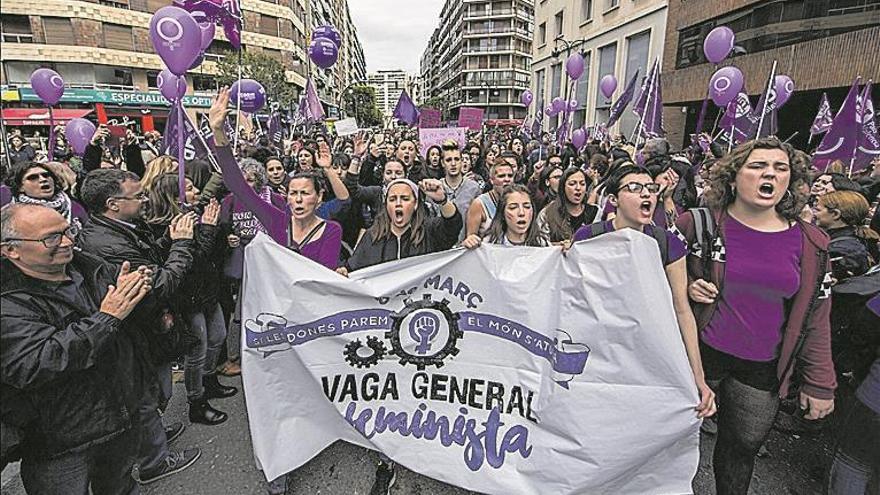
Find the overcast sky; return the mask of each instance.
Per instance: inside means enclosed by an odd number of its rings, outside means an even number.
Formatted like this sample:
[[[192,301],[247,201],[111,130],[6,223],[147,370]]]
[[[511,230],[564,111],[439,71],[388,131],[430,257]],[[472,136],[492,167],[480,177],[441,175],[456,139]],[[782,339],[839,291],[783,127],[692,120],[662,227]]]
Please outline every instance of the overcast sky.
[[[433,31],[440,21],[438,16],[445,0],[348,0],[352,17],[364,50],[368,72],[390,69],[402,69],[411,74],[418,74],[421,56]]]

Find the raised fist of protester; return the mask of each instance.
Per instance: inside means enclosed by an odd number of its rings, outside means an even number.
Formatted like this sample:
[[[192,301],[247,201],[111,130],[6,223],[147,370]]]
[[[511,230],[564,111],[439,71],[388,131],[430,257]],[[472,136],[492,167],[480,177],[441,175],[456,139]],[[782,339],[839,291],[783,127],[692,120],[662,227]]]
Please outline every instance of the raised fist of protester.
[[[194,213],[188,213],[184,214],[180,214],[174,217],[169,227],[170,237],[172,240],[193,239],[193,235],[196,216]]]
[[[101,144],[106,138],[110,136],[110,132],[106,125],[100,124],[93,135],[91,140],[91,144],[97,146]]]
[[[691,300],[698,303],[707,304],[715,303],[714,302],[718,295],[718,290],[714,283],[699,278],[689,285],[688,290],[688,294]]]
[[[468,236],[461,242],[461,246],[469,250],[472,250],[480,246],[482,240],[477,234],[472,234]]]
[[[447,199],[447,195],[444,189],[442,181],[435,179],[424,179],[418,183],[420,188],[427,197],[437,203],[443,203]]]
[[[122,266],[115,285],[110,285],[107,293],[101,303],[100,311],[121,320],[125,319],[149,291],[151,287],[147,282],[147,278],[142,271],[138,270],[131,272],[130,264],[127,260]]]
[[[216,226],[219,220],[220,204],[213,197],[205,208],[201,218],[201,223],[207,225]]]
[[[661,185],[661,194],[664,199],[672,195],[679,181],[679,175],[674,170],[670,168],[656,177],[655,182]]]
[[[229,89],[223,86],[218,92],[212,103],[208,113],[208,118],[210,126],[213,132],[215,144],[219,146],[224,146],[228,145],[228,140],[225,131],[225,124],[227,116],[229,112]]]
[[[126,129],[126,143],[129,145],[136,144],[138,140],[138,136],[137,135],[134,131],[130,129]]]
[[[232,248],[236,248],[240,246],[240,242],[241,240],[239,236],[233,234],[229,234],[227,237],[227,242],[229,247]]]
[[[834,399],[821,399],[815,398],[803,392],[800,392],[799,397],[800,408],[806,412],[804,418],[810,420],[816,420],[824,418],[834,411]]]

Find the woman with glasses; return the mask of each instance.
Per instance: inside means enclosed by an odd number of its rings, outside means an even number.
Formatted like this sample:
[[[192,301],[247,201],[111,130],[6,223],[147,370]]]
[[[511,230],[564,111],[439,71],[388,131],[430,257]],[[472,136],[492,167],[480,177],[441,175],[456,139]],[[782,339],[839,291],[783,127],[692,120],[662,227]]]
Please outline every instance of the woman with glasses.
[[[570,242],[574,234],[582,225],[589,224],[595,217],[598,210],[596,206],[587,203],[587,181],[585,173],[577,167],[569,167],[560,176],[555,198],[540,211],[537,221],[542,233],[553,243]]]
[[[716,489],[719,494],[746,494],[750,484],[756,455],[774,423],[781,398],[796,392],[805,418],[814,421],[833,412],[836,378],[831,358],[830,297],[831,279],[827,236],[816,227],[797,218],[806,200],[799,190],[807,175],[807,162],[797,159],[794,148],[772,136],[744,143],[719,160],[711,169],[710,187],[704,196],[710,211],[692,210],[681,215],[675,225],[689,244],[688,269],[689,281],[688,292],[700,332],[701,352],[706,379],[719,396],[718,433],[713,455]],[[799,375],[797,390],[791,390],[794,373]]]
[[[70,223],[81,227],[88,219],[88,214],[80,204],[72,199],[63,189],[63,183],[48,164],[40,164],[32,162],[19,162],[12,165],[7,181],[7,185],[9,189],[9,198],[7,202],[15,203],[38,204],[54,209],[58,212]],[[4,201],[0,206],[6,206]]]
[[[632,229],[654,238],[658,245],[666,277],[671,289],[674,307],[683,341],[701,400],[696,407],[698,417],[703,418],[715,414],[715,395],[706,382],[702,366],[695,318],[689,304],[687,291],[686,246],[677,236],[663,228],[652,224],[653,213],[658,203],[658,195],[662,186],[653,181],[647,169],[633,165],[624,165],[613,172],[606,182],[606,192],[609,202],[616,207],[617,214],[614,219],[583,226],[575,233],[574,241],[589,239],[605,233],[625,229]]]
[[[209,425],[217,425],[227,420],[227,414],[213,407],[207,400],[231,397],[237,393],[237,388],[221,385],[214,371],[227,335],[224,318],[219,302],[220,267],[212,253],[218,236],[217,226],[220,208],[216,200],[212,200],[205,208],[194,236],[193,265],[175,299],[175,313],[184,316],[187,323],[186,331],[191,343],[184,357],[184,379],[189,407],[189,418],[191,422]],[[157,179],[149,193],[146,221],[157,237],[164,235],[173,219],[184,212],[179,205],[178,174],[165,174]],[[195,188],[191,180],[186,178],[186,201],[187,205],[197,205],[200,191]]]

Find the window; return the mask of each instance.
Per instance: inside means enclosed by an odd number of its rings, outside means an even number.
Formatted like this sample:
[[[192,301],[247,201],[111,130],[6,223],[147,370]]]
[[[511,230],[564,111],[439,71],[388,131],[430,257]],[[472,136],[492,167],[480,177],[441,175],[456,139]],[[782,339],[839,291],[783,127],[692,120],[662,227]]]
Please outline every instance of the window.
[[[573,123],[575,127],[582,127],[586,122],[586,112],[589,89],[591,58],[591,52],[583,53],[585,64],[585,68],[582,76],[578,79],[575,93],[575,97],[579,103],[578,109],[574,115]]]
[[[606,0],[606,11],[615,8],[619,6],[619,0]]]
[[[550,99],[561,96],[562,67],[562,63],[552,65],[551,90]],[[555,128],[558,124],[561,115],[558,115],[552,119],[552,126]]]
[[[263,34],[272,36],[277,37],[279,36],[279,31],[278,18],[273,16],[262,14],[260,17],[259,28],[259,32]]]
[[[535,94],[537,103],[536,104],[536,110],[539,112],[543,112],[545,97],[544,93],[545,87],[545,69],[541,69],[535,72],[535,81],[536,87]]]
[[[6,42],[23,43],[33,43],[33,38],[29,17],[22,15],[8,15],[4,14],[2,25],[2,41]]]
[[[623,89],[633,76],[638,71],[640,78],[646,77],[649,63],[650,31],[645,31],[627,38],[627,53],[625,75],[625,80],[618,82]],[[620,132],[628,136],[630,135],[637,124],[637,117],[630,111],[625,111],[620,120]]]
[[[132,27],[115,24],[103,23],[104,45],[105,48],[129,51],[133,51]]]
[[[600,79],[606,75],[611,74],[615,74],[617,43],[613,43],[599,48],[599,61],[598,74],[596,74],[597,79]],[[596,106],[595,123],[607,122],[609,113],[609,109],[611,105],[611,100],[605,98],[600,91],[597,84],[596,93]]]
[[[555,16],[555,34],[558,36],[563,34],[564,30],[564,11],[559,11]]]
[[[72,25],[70,19],[66,18],[52,17],[42,17],[46,42],[47,44],[66,45],[75,45],[75,40]]]
[[[538,27],[538,39],[540,44],[545,44],[546,42],[546,23],[541,23]]]
[[[586,21],[592,19],[592,0],[581,0],[581,20]]]

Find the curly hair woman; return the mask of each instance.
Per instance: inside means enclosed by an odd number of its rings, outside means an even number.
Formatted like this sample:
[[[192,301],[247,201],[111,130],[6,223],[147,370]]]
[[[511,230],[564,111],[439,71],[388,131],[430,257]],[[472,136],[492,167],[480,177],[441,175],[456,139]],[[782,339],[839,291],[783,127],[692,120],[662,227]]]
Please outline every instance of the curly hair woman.
[[[700,347],[707,384],[719,394],[718,437],[712,454],[717,494],[747,494],[757,453],[772,427],[782,397],[788,397],[795,369],[799,375],[799,402],[809,420],[821,419],[833,411],[836,382],[830,350],[830,270],[827,235],[797,218],[806,201],[801,186],[807,176],[806,162],[796,159],[794,148],[772,136],[744,143],[713,165],[705,198],[710,211],[690,210],[678,218],[677,225],[690,247],[688,259],[688,292],[700,332]]]

